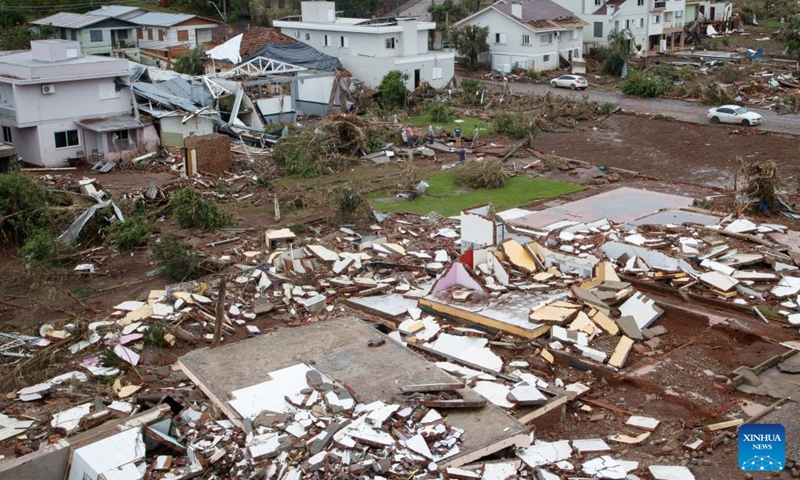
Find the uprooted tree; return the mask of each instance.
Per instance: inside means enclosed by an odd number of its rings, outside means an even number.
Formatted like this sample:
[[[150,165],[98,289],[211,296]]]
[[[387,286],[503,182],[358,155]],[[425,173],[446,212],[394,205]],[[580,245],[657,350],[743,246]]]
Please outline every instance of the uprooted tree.
[[[489,52],[489,47],[487,39],[489,31],[488,27],[482,27],[475,25],[469,25],[457,28],[451,30],[451,44],[458,52],[469,60],[469,68],[474,69],[476,66],[478,57],[482,54]]]

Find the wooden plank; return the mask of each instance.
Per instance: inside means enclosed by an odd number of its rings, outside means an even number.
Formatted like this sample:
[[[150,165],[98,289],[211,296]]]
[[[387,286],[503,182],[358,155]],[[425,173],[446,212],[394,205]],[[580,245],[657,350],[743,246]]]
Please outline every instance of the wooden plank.
[[[581,401],[588,404],[614,412],[619,414],[631,416],[635,415],[634,413],[608,404],[603,402],[586,398],[582,398]]]
[[[708,425],[708,430],[715,431],[729,428],[741,425],[745,422],[742,418],[729,421]]]
[[[546,404],[540,408],[535,409],[533,412],[517,417],[518,421],[524,424],[526,424],[566,404],[569,398],[565,395],[561,395],[552,399]]]
[[[407,385],[400,388],[403,393],[425,392],[448,391],[455,391],[464,388],[464,382],[459,383],[453,382],[455,383],[441,383],[429,384]]]

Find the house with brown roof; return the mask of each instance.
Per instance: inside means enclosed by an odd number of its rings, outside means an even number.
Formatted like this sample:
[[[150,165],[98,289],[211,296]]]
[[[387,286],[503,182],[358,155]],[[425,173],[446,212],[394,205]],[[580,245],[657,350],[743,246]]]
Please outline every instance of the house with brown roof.
[[[479,60],[491,63],[492,69],[507,72],[514,68],[542,71],[558,68],[562,63],[569,64],[572,60],[583,56],[584,28],[588,24],[570,11],[550,0],[528,0],[512,2],[507,0],[500,0],[492,5],[456,23],[455,26],[475,25],[489,28],[488,42],[491,51]]]

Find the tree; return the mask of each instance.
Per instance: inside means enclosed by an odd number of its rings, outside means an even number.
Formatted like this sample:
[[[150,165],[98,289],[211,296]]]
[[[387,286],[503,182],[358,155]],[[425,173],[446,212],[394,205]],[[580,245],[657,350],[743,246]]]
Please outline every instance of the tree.
[[[459,2],[457,3],[453,0],[445,0],[441,3],[433,3],[428,7],[428,11],[431,15],[431,19],[436,23],[436,29],[443,32],[447,30],[448,22],[452,24],[468,16],[467,10],[463,3]]]
[[[787,25],[784,37],[786,44],[786,52],[788,54],[796,59],[800,60],[800,16],[799,16],[792,19]]]
[[[626,64],[635,49],[641,49],[640,45],[635,45],[635,38],[633,32],[629,29],[618,30],[611,31],[608,36],[610,52],[603,65],[602,70],[604,73],[618,76],[622,76]]]
[[[478,56],[489,51],[489,45],[487,41],[489,31],[488,27],[482,27],[475,25],[469,25],[454,29],[451,33],[451,44],[458,52],[468,58],[469,62],[469,68],[475,68]]]
[[[33,40],[48,39],[55,37],[56,29],[50,25],[42,25],[38,27],[38,33],[23,24],[8,26],[3,27],[4,33],[2,36],[2,50],[27,50],[31,48],[29,43]],[[9,22],[14,22],[13,17],[6,17]]]
[[[177,57],[173,68],[175,72],[181,73],[193,76],[203,75],[205,72],[205,66],[203,60],[204,51],[199,46],[190,51]]]
[[[381,103],[383,107],[392,110],[404,107],[406,98],[408,91],[405,84],[409,77],[406,74],[398,70],[394,70],[387,73],[383,78],[377,89],[381,95]]]

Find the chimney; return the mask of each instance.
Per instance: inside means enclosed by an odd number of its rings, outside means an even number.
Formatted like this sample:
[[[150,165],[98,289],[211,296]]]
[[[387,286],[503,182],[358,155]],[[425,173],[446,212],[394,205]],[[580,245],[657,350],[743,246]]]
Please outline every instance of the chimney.
[[[516,1],[511,4],[511,15],[517,18],[522,19],[523,15],[522,14],[522,4],[520,1]]]

